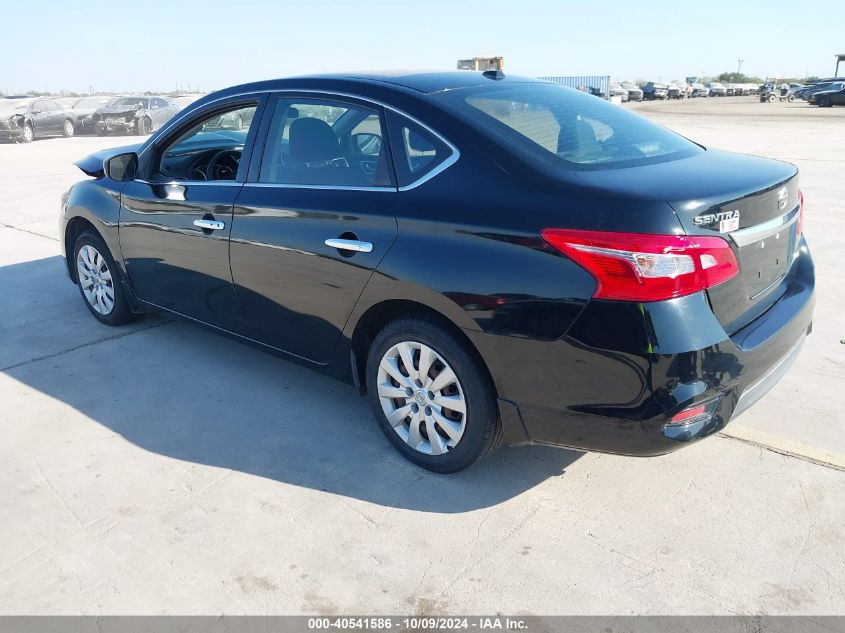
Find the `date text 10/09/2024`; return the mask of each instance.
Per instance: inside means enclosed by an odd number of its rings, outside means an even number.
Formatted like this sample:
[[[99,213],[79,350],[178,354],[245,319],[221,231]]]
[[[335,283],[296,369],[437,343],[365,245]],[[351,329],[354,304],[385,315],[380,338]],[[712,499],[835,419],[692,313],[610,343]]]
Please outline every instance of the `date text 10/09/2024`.
[[[386,630],[415,630],[446,631],[469,630],[497,630],[528,631],[528,626],[525,620],[518,618],[494,616],[490,617],[358,617],[308,618],[308,630],[345,630],[349,631]]]

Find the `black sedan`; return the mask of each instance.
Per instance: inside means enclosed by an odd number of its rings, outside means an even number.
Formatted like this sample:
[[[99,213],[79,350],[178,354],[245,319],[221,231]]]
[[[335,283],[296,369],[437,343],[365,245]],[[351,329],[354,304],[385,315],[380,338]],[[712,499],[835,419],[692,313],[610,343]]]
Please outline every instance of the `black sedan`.
[[[845,84],[833,84],[830,88],[811,94],[807,103],[817,105],[821,107],[831,107],[835,105],[845,105]]]
[[[764,394],[789,369],[812,326],[814,267],[802,231],[803,202],[794,165],[701,147],[624,109],[574,90],[490,71],[390,76],[324,76],[253,83],[216,92],[192,104],[142,145],[96,154],[77,163],[92,178],[76,184],[62,199],[61,231],[67,271],[94,318],[118,326],[147,310],[177,315],[354,384],[371,399],[374,415],[389,441],[408,459],[431,471],[457,472],[492,452],[500,444],[542,443],[637,455],[663,454],[718,431]],[[242,130],[219,122],[243,121]]]
[[[169,97],[147,96],[141,95],[116,97],[103,106],[97,109],[93,115],[94,127],[96,134],[104,136],[114,132],[125,134],[130,133],[145,136],[159,129],[173,117],[180,109]]]
[[[95,132],[96,122],[94,115],[99,109],[107,106],[115,98],[106,96],[94,96],[81,98],[73,104],[72,109],[76,119],[77,132]]]
[[[0,139],[11,140],[28,143],[38,138],[53,136],[73,137],[76,127],[76,116],[72,111],[49,99],[37,98],[39,99],[6,99],[0,100]]]

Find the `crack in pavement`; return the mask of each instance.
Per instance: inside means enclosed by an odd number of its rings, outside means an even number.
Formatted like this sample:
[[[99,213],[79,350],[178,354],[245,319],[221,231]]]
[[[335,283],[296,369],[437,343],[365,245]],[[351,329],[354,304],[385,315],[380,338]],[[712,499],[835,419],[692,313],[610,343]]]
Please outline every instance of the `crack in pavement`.
[[[0,368],[0,372],[4,372],[19,368],[30,364],[54,358],[85,348],[129,336],[133,334],[161,327],[177,322],[173,320],[167,320],[162,322],[134,329],[128,332],[122,332],[109,336],[83,343],[73,347],[54,353],[30,359],[4,367]]]
[[[60,241],[56,238],[39,233],[29,230],[21,228],[17,226],[11,225],[1,222],[0,223],[0,227],[21,232],[51,240],[55,242]]]
[[[744,427],[736,427],[732,429],[729,428],[717,434],[720,437],[744,443],[758,448],[834,470],[845,472],[845,456],[827,451],[821,450],[805,444],[776,436],[754,432]],[[812,452],[817,453],[816,457],[808,453]],[[774,444],[780,442],[780,446]]]

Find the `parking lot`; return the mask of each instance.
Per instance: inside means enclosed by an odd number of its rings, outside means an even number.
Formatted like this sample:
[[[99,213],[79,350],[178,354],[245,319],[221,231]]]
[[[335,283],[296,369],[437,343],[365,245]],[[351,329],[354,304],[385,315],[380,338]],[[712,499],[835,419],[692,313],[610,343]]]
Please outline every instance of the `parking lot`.
[[[841,258],[845,221],[845,108],[818,109],[799,103],[764,104],[748,97],[630,104],[630,108],[706,145],[787,160],[800,166],[807,205],[805,230],[816,264],[818,298],[813,332],[793,370],[769,395],[716,436],[668,456],[642,459],[539,447],[507,448],[466,472],[443,477],[418,469],[395,453],[352,388],[185,323],[152,316],[115,330],[96,323],[62,270],[56,233],[59,196],[82,174],[71,162],[101,148],[137,142],[133,137],[82,137],[0,145],[0,572],[0,614],[257,613],[746,614],[845,614],[845,270]]]

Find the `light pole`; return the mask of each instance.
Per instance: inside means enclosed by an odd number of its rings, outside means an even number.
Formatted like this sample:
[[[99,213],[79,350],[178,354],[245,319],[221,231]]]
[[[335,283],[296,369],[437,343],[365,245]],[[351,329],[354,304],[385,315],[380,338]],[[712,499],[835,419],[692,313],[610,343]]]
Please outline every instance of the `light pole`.
[[[737,75],[739,75],[741,70],[741,67],[744,61],[744,59],[738,59],[738,64]]]

